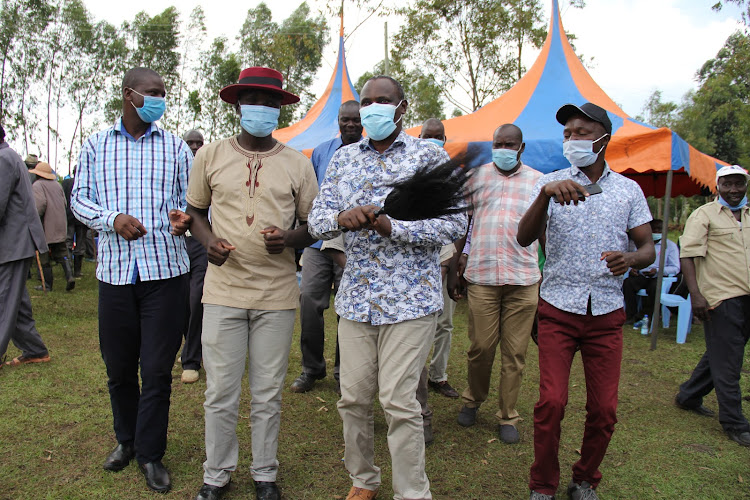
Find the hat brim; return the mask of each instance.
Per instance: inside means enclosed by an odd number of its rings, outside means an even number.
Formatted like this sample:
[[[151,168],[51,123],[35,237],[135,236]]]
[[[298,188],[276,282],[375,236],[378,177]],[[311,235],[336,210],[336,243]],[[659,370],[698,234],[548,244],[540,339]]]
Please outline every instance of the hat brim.
[[[55,180],[57,176],[53,173],[51,173],[39,171],[35,169],[32,169],[28,171],[40,177],[50,180]]]
[[[237,103],[238,93],[243,90],[254,89],[266,90],[278,95],[281,97],[281,105],[287,105],[296,103],[300,101],[300,97],[296,95],[278,88],[272,85],[256,84],[234,84],[224,87],[219,93],[219,95],[222,100],[228,103],[233,104]]]
[[[556,114],[556,119],[563,127],[573,115],[581,115],[585,116],[591,120],[601,124],[605,129],[608,134],[611,134],[611,128],[607,129],[607,125],[603,123],[597,118],[592,116],[579,107],[573,104],[567,104],[559,108]]]

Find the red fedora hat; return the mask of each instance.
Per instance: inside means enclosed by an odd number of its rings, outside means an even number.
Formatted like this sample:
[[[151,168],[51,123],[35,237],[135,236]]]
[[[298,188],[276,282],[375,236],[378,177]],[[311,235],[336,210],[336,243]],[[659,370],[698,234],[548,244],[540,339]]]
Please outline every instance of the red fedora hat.
[[[223,88],[219,93],[221,99],[230,104],[235,104],[237,101],[238,92],[247,89],[261,89],[270,91],[281,96],[282,100],[281,105],[286,105],[296,103],[301,99],[297,96],[282,89],[283,77],[281,73],[271,68],[259,67],[251,67],[242,70],[239,76],[238,83],[229,85]]]

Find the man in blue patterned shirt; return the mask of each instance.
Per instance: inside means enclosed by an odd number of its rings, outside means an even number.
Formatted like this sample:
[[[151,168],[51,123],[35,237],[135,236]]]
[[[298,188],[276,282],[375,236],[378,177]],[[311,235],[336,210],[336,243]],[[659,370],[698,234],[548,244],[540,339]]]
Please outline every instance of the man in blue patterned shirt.
[[[97,277],[99,281],[99,335],[101,352],[107,371],[115,434],[119,444],[105,460],[104,469],[121,471],[135,456],[146,478],[147,487],[165,493],[171,486],[169,475],[161,461],[165,451],[171,388],[171,370],[180,344],[187,309],[189,261],[183,238],[170,235],[169,209],[185,208],[188,176],[193,154],[180,138],[158,127],[155,123],[163,115],[166,90],[161,75],[147,68],[133,68],[124,75],[122,88],[123,114],[113,126],[91,136],[82,146],[70,207],[77,218],[99,233]],[[138,379],[140,362],[141,388]]]
[[[373,213],[383,204],[392,183],[409,178],[419,167],[439,165],[449,159],[447,153],[436,145],[407,135],[402,130],[401,120],[407,108],[402,86],[391,77],[377,76],[367,81],[361,92],[361,120],[368,137],[354,144],[343,147],[334,154],[308,220],[310,233],[316,238],[329,240],[346,230],[344,239],[347,261],[334,306],[340,317],[339,336],[341,356],[340,379],[342,396],[337,406],[343,421],[346,466],[353,480],[353,486],[346,499],[374,499],[381,481],[380,470],[374,463],[373,399],[377,391],[389,424],[388,437],[392,460],[394,494],[396,498],[432,499],[425,469],[425,449],[420,408],[415,396],[420,374],[430,349],[443,300],[439,263],[439,248],[461,237],[466,231],[466,216],[461,214],[426,220],[406,222]]]
[[[564,128],[563,154],[573,166],[544,176],[537,181],[530,198],[531,205],[520,221],[517,239],[522,246],[528,246],[546,231],[546,256],[538,310],[538,336],[540,379],[540,397],[534,409],[534,463],[531,469],[531,500],[549,500],[558,488],[560,474],[558,456],[560,425],[567,404],[570,369],[575,352],[580,349],[584,367],[587,390],[587,414],[580,460],[573,466],[573,477],[566,491],[573,500],[598,498],[594,491],[602,477],[599,468],[614,430],[622,349],[622,327],[625,317],[621,288],[624,273],[630,268],[642,269],[654,261],[655,255],[649,222],[651,217],[644,195],[636,183],[611,170],[605,161],[605,153],[613,127],[606,111],[597,105],[587,103],[579,107],[568,103],[557,111],[556,119]],[[594,183],[601,193],[590,195],[584,186]],[[628,239],[634,240],[637,250],[628,253]]]

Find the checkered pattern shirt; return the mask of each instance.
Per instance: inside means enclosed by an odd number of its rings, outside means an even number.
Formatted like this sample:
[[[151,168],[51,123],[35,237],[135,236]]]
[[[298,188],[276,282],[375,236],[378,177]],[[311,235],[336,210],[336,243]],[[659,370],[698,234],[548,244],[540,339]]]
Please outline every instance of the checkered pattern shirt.
[[[474,284],[493,286],[510,285],[528,286],[539,282],[540,276],[537,260],[538,242],[523,248],[516,240],[519,221],[530,205],[530,196],[535,183],[543,174],[524,164],[515,172],[508,177],[500,173],[493,162],[478,167],[470,179],[467,189],[472,192],[471,200],[473,207],[471,242],[466,269],[464,275],[467,281]]]
[[[187,145],[178,137],[152,124],[143,136],[136,140],[128,133],[119,118],[114,126],[94,134],[84,143],[79,158],[71,200],[71,209],[77,218],[91,228],[99,231],[97,277],[101,281],[115,285],[133,284],[139,278],[143,281],[167,279],[189,272],[189,262],[183,237],[171,236],[168,213],[171,208],[185,209],[188,175],[192,162],[192,155]],[[114,231],[114,219],[121,213],[131,215],[140,221],[148,232],[135,241],[127,241]]]

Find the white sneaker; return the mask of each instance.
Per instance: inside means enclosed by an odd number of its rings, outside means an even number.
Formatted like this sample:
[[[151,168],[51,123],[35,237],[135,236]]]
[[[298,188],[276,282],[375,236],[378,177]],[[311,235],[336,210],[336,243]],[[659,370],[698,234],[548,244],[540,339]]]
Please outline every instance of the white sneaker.
[[[182,371],[181,382],[188,384],[195,383],[199,378],[199,374],[198,370],[187,369]]]

